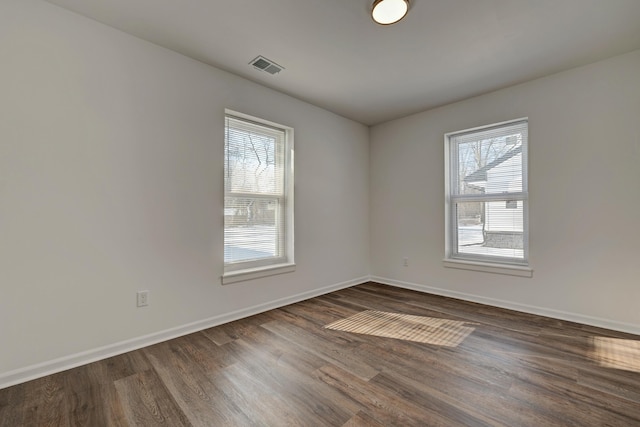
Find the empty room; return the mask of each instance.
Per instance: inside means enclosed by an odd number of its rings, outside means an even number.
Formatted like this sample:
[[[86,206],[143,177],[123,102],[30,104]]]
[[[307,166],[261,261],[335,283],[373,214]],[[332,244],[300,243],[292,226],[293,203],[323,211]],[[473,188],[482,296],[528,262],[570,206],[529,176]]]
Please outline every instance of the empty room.
[[[0,426],[639,426],[640,419],[640,0],[258,0],[0,0]]]

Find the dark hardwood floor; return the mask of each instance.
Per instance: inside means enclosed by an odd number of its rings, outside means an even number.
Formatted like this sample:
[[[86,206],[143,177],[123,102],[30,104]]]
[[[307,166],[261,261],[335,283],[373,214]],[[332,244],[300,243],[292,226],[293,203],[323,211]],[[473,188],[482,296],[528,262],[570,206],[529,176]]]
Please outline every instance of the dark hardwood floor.
[[[369,283],[316,298],[2,390],[0,390],[0,426],[327,426],[640,426],[640,337],[376,284]],[[328,329],[323,326],[367,310],[445,320],[455,329],[417,327],[423,332],[436,334],[436,343],[425,343]],[[456,335],[458,326],[467,332]]]

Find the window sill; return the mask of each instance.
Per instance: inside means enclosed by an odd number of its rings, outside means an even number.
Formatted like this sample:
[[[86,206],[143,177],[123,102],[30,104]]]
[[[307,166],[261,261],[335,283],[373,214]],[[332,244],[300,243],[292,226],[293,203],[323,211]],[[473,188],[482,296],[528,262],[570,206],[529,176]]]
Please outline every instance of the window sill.
[[[491,273],[516,276],[521,277],[532,277],[534,271],[529,267],[525,266],[489,263],[473,261],[452,259],[444,259],[443,261],[444,267]]]
[[[251,269],[241,270],[224,273],[222,277],[222,283],[223,285],[260,278],[275,275],[287,273],[295,271],[297,265],[293,264],[279,264],[270,266]]]

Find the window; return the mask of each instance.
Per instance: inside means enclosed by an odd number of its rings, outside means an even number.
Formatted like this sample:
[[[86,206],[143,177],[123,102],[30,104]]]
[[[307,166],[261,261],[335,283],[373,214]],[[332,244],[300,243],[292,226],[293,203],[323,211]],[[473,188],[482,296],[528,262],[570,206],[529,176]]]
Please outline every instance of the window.
[[[528,214],[527,157],[528,120],[522,119],[515,121],[507,122],[445,135],[446,175],[446,266],[526,276],[530,276],[531,271],[528,267]]]
[[[293,249],[293,129],[237,113],[227,111],[225,122],[224,175],[224,267],[223,284],[294,270]]]

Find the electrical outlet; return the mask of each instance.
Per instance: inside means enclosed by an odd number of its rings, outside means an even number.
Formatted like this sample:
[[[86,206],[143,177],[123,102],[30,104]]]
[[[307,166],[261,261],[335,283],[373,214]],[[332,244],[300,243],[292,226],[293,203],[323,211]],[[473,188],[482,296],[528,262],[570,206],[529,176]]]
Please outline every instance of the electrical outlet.
[[[410,258],[407,257],[403,258],[403,265],[404,267],[408,267],[409,265],[409,259]]]
[[[149,304],[149,293],[148,289],[143,291],[138,291],[137,294],[137,307],[141,307],[148,306]]]

